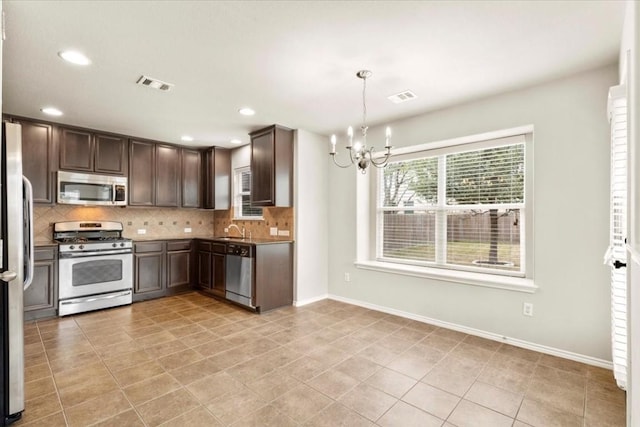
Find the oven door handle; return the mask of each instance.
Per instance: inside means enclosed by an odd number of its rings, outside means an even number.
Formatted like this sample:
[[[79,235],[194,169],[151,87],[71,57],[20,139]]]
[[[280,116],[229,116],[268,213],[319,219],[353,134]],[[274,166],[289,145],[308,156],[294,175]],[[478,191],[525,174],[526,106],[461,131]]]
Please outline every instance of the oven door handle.
[[[60,305],[64,305],[79,304],[89,302],[93,302],[99,300],[113,299],[118,297],[127,296],[131,294],[131,290],[127,290],[116,294],[103,295],[103,296],[99,295],[85,298],[76,298],[69,300],[64,301],[60,301]]]
[[[60,253],[59,257],[67,259],[70,258],[79,258],[95,256],[109,255],[126,254],[130,254],[132,253],[131,249],[124,249],[120,250],[116,250],[96,251],[87,252],[71,253]]]

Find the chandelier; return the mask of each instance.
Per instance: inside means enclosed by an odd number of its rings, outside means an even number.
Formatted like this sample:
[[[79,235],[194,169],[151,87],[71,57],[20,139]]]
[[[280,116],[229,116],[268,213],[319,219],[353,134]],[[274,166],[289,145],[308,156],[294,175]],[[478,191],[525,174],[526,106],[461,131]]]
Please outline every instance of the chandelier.
[[[336,160],[336,135],[331,135],[331,149],[330,154],[334,162],[338,167],[345,168],[355,164],[364,175],[370,164],[378,168],[383,168],[387,165],[391,155],[391,151],[392,146],[390,146],[391,129],[387,126],[385,134],[385,145],[386,153],[379,155],[373,152],[373,147],[367,147],[367,133],[368,127],[366,123],[367,116],[366,99],[366,81],[373,73],[368,70],[361,70],[356,73],[357,77],[363,80],[362,102],[363,106],[363,117],[361,129],[362,141],[353,141],[353,129],[350,125],[347,131],[348,141],[346,148],[348,150],[351,163],[344,165],[339,164]],[[374,160],[377,158],[381,158],[381,160]]]

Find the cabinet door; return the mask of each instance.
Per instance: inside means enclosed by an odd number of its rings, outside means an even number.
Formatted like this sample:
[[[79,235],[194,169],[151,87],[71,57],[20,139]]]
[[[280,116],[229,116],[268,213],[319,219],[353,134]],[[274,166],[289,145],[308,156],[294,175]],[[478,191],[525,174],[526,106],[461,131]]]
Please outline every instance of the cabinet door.
[[[53,247],[42,247],[35,249],[34,258],[35,262],[34,269],[34,275],[32,283],[24,292],[24,316],[25,320],[32,320],[45,317],[55,316],[57,312],[57,250]]]
[[[200,199],[200,187],[201,157],[199,151],[186,149],[181,149],[182,167],[182,207],[189,208],[198,208],[201,206]]]
[[[206,209],[229,209],[231,204],[231,167],[230,150],[214,147],[202,152],[202,197],[202,207]]]
[[[131,140],[129,147],[129,205],[136,206],[153,206],[155,202],[155,143],[137,141]]]
[[[251,144],[251,172],[252,176],[251,189],[251,204],[258,206],[273,206],[275,201],[274,192],[274,130],[271,128],[265,132],[252,135]]]
[[[212,269],[212,256],[211,252],[198,251],[198,285],[201,289],[206,290],[212,290],[212,279],[211,275]]]
[[[155,192],[156,196],[155,205],[166,207],[179,207],[180,174],[180,156],[179,149],[176,147],[161,145],[156,145],[156,188]]]
[[[119,137],[96,134],[94,135],[95,153],[94,165],[96,173],[102,173],[120,175],[125,175],[127,170],[127,139]]]
[[[213,182],[214,188],[214,208],[219,210],[224,209],[229,209],[231,206],[231,165],[230,150],[216,148],[214,151]]]
[[[168,252],[167,257],[167,287],[170,288],[190,284],[190,251],[181,251],[179,252]]]
[[[205,209],[215,209],[215,177],[214,175],[215,149],[211,147],[202,153],[202,181],[201,185],[202,191],[202,207]]]
[[[134,254],[135,262],[134,292],[137,294],[164,290],[163,277],[163,255],[160,251],[155,253]]]
[[[34,278],[29,288],[24,291],[24,312],[30,312],[35,310],[50,309],[55,309],[54,294],[55,272],[55,261],[41,261],[34,264]]]
[[[38,123],[21,120],[15,120],[22,125],[22,151],[23,173],[30,181],[33,187],[33,199],[34,203],[52,204],[55,203],[55,180],[51,168],[53,152],[53,133],[52,126]]]
[[[222,254],[214,253],[212,254],[213,260],[213,292],[217,295],[223,297],[225,296],[225,271],[226,255]]]
[[[94,168],[94,155],[91,132],[61,128],[60,134],[59,159],[59,169],[80,171],[93,172]]]

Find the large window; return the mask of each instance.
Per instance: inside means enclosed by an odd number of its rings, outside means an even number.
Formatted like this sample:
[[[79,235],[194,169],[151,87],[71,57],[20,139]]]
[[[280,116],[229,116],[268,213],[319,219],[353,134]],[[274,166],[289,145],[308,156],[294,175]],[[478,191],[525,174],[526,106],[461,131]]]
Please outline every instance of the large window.
[[[235,169],[234,186],[234,204],[235,218],[254,219],[262,219],[262,208],[256,207],[252,207],[250,203],[251,177],[251,172],[249,167],[245,167],[241,168]]]
[[[386,262],[518,276],[525,276],[525,136],[517,136],[411,153],[396,157],[387,167],[379,171],[377,198],[377,260]]]

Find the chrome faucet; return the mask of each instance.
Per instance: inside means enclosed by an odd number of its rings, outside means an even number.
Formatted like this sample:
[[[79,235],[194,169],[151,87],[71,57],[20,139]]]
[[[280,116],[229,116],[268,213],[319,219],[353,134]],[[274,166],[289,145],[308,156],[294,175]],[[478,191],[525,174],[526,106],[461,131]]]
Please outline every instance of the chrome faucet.
[[[245,228],[243,225],[242,230],[235,224],[231,224],[226,228],[231,229],[233,227],[234,227],[241,233],[243,240],[245,237]]]

